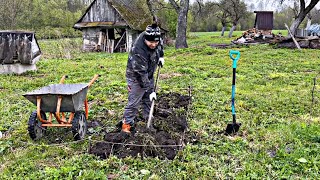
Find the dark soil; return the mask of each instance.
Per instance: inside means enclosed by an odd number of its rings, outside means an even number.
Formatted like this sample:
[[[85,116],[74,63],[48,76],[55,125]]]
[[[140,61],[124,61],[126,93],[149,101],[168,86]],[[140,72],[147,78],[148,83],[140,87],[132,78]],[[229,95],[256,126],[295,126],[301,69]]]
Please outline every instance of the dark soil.
[[[156,102],[152,128],[148,129],[147,126],[147,120],[143,120],[142,118],[138,118],[134,128],[133,129],[131,134],[126,134],[119,128],[114,132],[109,132],[105,134],[104,141],[95,143],[96,144],[91,145],[89,152],[104,159],[112,155],[114,155],[120,158],[124,158],[129,156],[134,157],[157,157],[161,159],[174,159],[178,151],[182,149],[184,144],[186,143],[185,134],[187,127],[187,114],[188,106],[191,100],[190,96],[186,96],[176,93],[170,93],[168,94],[160,95]],[[120,128],[121,123],[117,124]]]

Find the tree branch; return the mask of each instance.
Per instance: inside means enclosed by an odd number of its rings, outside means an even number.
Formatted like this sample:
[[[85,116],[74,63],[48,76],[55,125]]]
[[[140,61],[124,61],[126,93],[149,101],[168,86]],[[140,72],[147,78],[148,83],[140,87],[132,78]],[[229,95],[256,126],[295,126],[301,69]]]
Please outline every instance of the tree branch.
[[[169,1],[176,11],[178,14],[180,10],[180,7],[176,1],[174,0],[169,0]]]

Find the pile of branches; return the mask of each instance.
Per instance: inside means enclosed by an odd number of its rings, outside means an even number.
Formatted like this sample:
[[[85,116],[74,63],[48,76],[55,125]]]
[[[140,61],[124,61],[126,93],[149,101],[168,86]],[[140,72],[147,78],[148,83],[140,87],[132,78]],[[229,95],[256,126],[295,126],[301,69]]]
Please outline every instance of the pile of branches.
[[[232,43],[237,44],[257,44],[272,43],[280,41],[281,41],[286,38],[280,33],[277,35],[273,34],[272,31],[273,30],[259,30],[255,28],[251,28],[253,29],[248,29],[247,31],[243,32],[242,36],[232,41]]]

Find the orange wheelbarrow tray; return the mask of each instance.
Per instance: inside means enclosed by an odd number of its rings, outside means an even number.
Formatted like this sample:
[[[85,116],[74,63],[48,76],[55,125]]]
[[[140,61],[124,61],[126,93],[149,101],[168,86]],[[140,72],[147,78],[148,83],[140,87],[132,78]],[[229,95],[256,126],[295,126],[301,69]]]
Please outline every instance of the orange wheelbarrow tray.
[[[88,108],[87,93],[90,86],[95,82],[99,75],[95,75],[93,79],[87,84],[63,84],[65,79],[68,76],[63,76],[59,84],[54,84],[47,86],[41,88],[25,94],[23,96],[31,102],[37,106],[37,110],[33,112],[30,116],[28,123],[28,129],[30,137],[34,140],[41,138],[43,135],[44,130],[48,127],[71,127],[74,135],[74,139],[79,140],[84,138],[87,130],[87,123],[88,113],[89,109]],[[46,113],[49,114],[49,118],[47,119]],[[55,118],[56,122],[52,120]],[[84,105],[84,111],[82,110]]]

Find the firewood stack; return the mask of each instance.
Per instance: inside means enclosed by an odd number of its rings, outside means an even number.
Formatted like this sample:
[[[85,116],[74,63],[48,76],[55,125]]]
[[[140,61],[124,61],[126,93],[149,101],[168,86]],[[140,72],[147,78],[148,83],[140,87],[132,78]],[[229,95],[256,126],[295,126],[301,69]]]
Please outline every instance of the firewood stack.
[[[253,28],[248,30],[244,32],[243,32],[242,36],[233,41],[231,41],[235,44],[261,44],[268,43],[275,38],[275,36],[272,32],[271,30],[259,30],[255,28]],[[281,38],[281,35],[280,36]]]
[[[280,31],[277,35],[273,34],[271,30],[259,30],[255,28],[251,28],[253,29],[248,29],[247,31],[243,32],[242,36],[232,41],[233,44],[237,44],[238,45],[243,44],[247,45],[254,44],[270,44],[275,45],[278,47],[292,48],[296,48],[296,46],[293,41],[291,37],[286,37],[281,34],[281,32]],[[301,48],[305,48],[320,49],[320,37],[318,36],[306,36],[308,37],[303,37],[295,38],[299,44]]]

